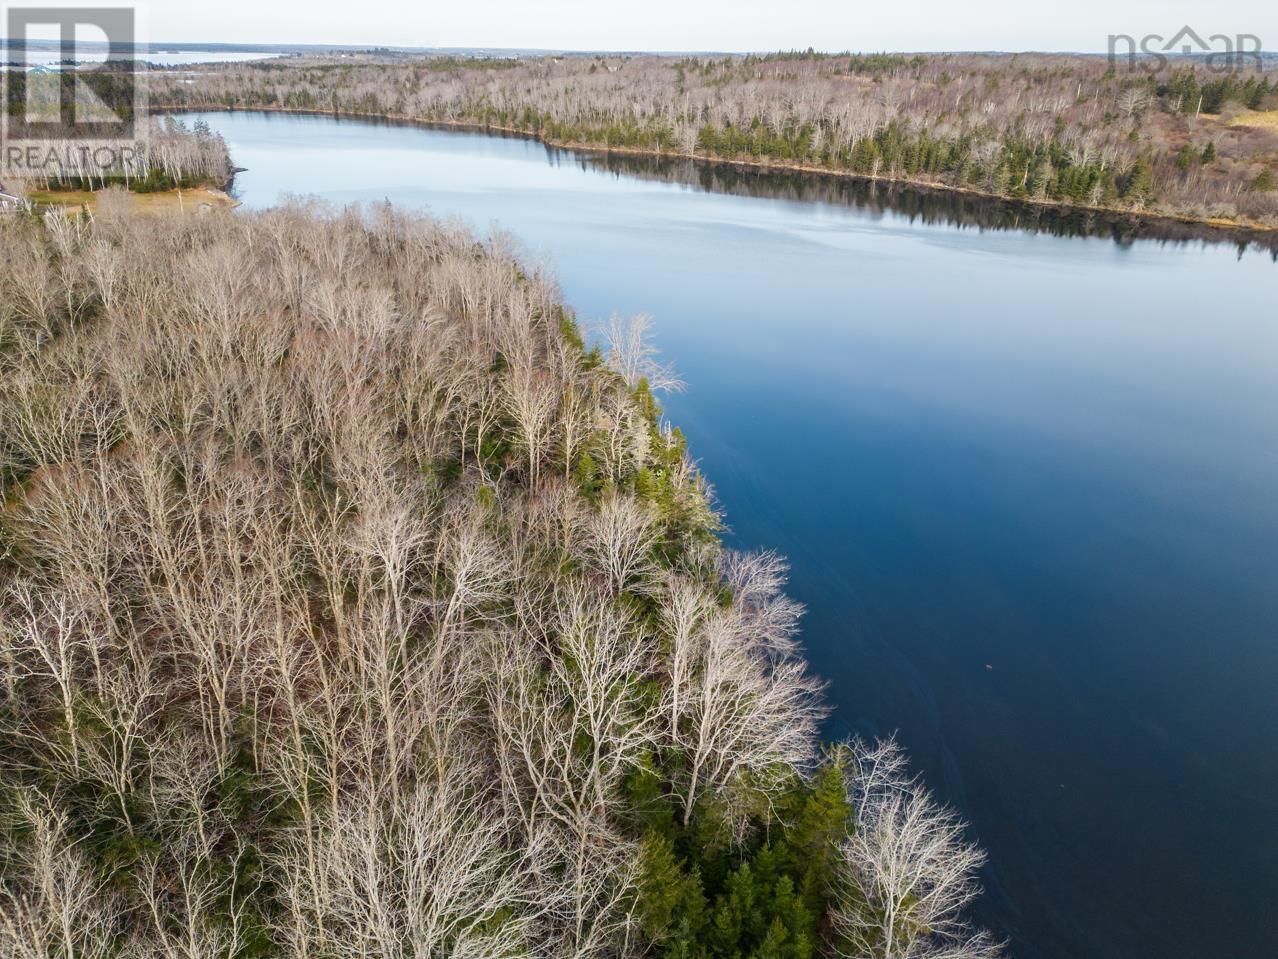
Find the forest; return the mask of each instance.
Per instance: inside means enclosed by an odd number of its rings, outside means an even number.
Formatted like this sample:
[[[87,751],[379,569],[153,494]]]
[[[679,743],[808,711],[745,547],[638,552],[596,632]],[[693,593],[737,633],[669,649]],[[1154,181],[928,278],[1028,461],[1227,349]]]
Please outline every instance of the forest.
[[[6,190],[22,195],[38,190],[100,190],[116,187],[139,193],[203,186],[222,187],[231,181],[232,167],[227,147],[221,137],[197,120],[190,129],[172,117],[151,120],[141,137],[94,143],[90,146],[76,141],[26,142],[6,148],[2,171]]]
[[[1093,56],[1031,54],[831,55],[808,52],[764,56],[686,57],[565,56],[518,59],[322,60],[223,65],[180,80],[159,73],[148,77],[153,102],[170,107],[298,110],[479,126],[531,135],[553,144],[795,168],[933,185],[1018,200],[1278,228],[1278,75],[1272,60],[1227,71],[1189,57],[1132,63]]]
[[[133,77],[131,72],[107,69],[91,71],[99,89],[77,86],[77,116],[82,118],[74,133],[58,129],[55,135],[27,123],[61,124],[58,74],[13,72],[5,75],[12,87],[6,100],[5,139],[0,142],[0,181],[5,192],[21,196],[37,190],[99,190],[114,186],[141,193],[208,185],[221,188],[231,180],[232,165],[223,139],[199,121],[189,127],[171,116],[134,116],[131,86],[123,92],[121,76]],[[133,123],[128,129],[118,130],[103,118],[120,116]],[[105,102],[92,98],[101,95]]]
[[[804,666],[782,558],[726,550],[712,492],[657,399],[679,385],[638,316],[583,335],[550,275],[521,263],[506,239],[384,207],[339,210],[298,202],[259,213],[143,217],[106,204],[94,216],[56,211],[0,219],[7,264],[0,281],[0,954],[17,959],[481,959],[524,956],[923,959],[996,957],[1002,945],[964,920],[984,857],[954,813],[935,801],[893,741],[820,743],[821,685]]]

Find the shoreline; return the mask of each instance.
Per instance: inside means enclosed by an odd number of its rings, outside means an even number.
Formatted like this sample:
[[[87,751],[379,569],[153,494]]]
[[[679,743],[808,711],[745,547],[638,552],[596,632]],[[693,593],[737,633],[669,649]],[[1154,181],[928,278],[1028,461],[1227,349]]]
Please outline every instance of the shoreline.
[[[1154,225],[1161,223],[1200,228],[1220,236],[1271,238],[1278,233],[1278,227],[1247,220],[1206,219],[1155,211],[1109,206],[1072,203],[1042,198],[1006,196],[968,187],[912,177],[881,175],[766,159],[755,160],[726,158],[676,150],[666,151],[643,147],[608,146],[581,142],[552,140],[528,129],[466,120],[434,119],[397,114],[260,106],[190,105],[153,105],[152,111],[174,113],[253,112],[363,120],[426,128],[450,128],[502,134],[538,142],[549,148],[574,152],[680,160],[703,166],[718,166],[763,173],[789,173],[906,187],[915,190],[956,194],[1019,207],[1067,213],[1091,213],[1119,219],[1132,218]]]

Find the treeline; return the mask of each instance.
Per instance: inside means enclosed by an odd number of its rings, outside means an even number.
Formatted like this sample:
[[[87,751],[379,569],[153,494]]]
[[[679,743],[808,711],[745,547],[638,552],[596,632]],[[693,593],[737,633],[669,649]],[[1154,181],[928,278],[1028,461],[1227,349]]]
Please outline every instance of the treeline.
[[[0,170],[6,189],[22,193],[38,190],[99,190],[116,185],[140,193],[209,185],[222,188],[232,177],[232,167],[225,141],[204,123],[197,120],[190,128],[171,116],[149,120],[129,138],[80,141],[74,138],[16,142],[5,154]]]
[[[80,124],[132,122],[141,118],[136,115],[136,77],[130,62],[107,61],[75,76],[73,83],[70,72],[25,69],[25,62],[10,64],[16,68],[5,72],[5,109],[6,136],[16,141],[33,139],[32,131],[27,129],[27,124],[44,124],[60,121],[64,98],[70,93],[74,100],[76,121]]]
[[[1166,99],[1170,107],[1186,114],[1217,113],[1229,103],[1240,104],[1254,110],[1261,109],[1270,95],[1278,88],[1273,79],[1267,75],[1247,74],[1244,79],[1234,72],[1219,76],[1211,74],[1200,76],[1199,71],[1191,67],[1174,71],[1170,79],[1156,87],[1158,95]]]
[[[397,959],[415,957],[810,957],[995,956],[998,946],[962,921],[983,856],[910,773],[893,743],[818,746],[819,690],[797,652],[798,606],[783,595],[786,567],[777,557],[725,551],[706,488],[676,431],[663,424],[653,390],[677,385],[645,340],[645,321],[612,321],[596,346],[586,346],[548,277],[455,227],[394,212],[287,207],[260,214],[195,218],[137,217],[105,206],[94,220],[58,213],[0,221],[7,262],[0,293],[0,954],[17,959]]]
[[[879,215],[889,212],[925,223],[1080,237],[1102,237],[1126,246],[1139,239],[1182,244],[1193,242],[1236,242],[1240,250],[1256,247],[1278,258],[1278,235],[1244,230],[1228,231],[1219,226],[1182,221],[1156,220],[1065,205],[1028,205],[976,193],[920,188],[890,181],[845,177],[817,177],[789,169],[701,163],[686,157],[655,157],[625,153],[565,152],[561,160],[591,169],[662,182],[677,183],[707,192],[852,206]]]
[[[1246,122],[1253,112],[1278,108],[1273,71],[1220,74],[1205,67],[1169,65],[1158,71],[1093,57],[1040,55],[974,55],[820,54],[809,51],[745,57],[552,58],[505,61],[501,70],[436,59],[406,64],[264,64],[223,66],[186,85],[156,77],[155,100],[182,106],[301,109],[467,123],[518,130],[557,143],[803,167],[898,180],[915,180],[999,196],[1278,226],[1278,193],[1271,187],[1278,158],[1278,131],[1271,124]],[[1186,148],[1207,159],[1190,167],[1180,161]]]

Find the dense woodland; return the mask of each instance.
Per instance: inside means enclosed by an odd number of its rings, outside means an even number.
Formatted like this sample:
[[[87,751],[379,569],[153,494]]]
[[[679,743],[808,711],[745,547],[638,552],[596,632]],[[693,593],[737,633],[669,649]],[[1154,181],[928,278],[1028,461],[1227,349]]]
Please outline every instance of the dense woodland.
[[[231,161],[223,138],[198,121],[189,127],[170,116],[149,121],[148,128],[139,137],[116,141],[95,142],[90,146],[71,141],[24,142],[1,168],[6,191],[24,193],[36,190],[101,190],[115,185],[139,193],[208,185],[220,188],[228,184],[232,175]]]
[[[472,124],[519,131],[556,143],[813,168],[879,178],[928,182],[1011,198],[1278,226],[1278,69],[1257,70],[1249,60],[1226,74],[1201,61],[1171,59],[1159,69],[1100,57],[1057,55],[822,55],[808,52],[743,58],[577,57],[500,60],[440,58],[416,61],[231,64],[181,78],[151,76],[153,100],[176,106],[310,110]]]
[[[222,187],[229,183],[233,170],[226,145],[221,136],[200,122],[188,125],[171,116],[149,118],[128,137],[13,139],[4,144],[0,162],[0,182],[6,192],[22,195],[37,190],[99,190],[116,185],[140,193],[207,185]]]
[[[7,262],[0,288],[0,954],[15,959],[480,959],[516,956],[933,959],[996,956],[998,945],[962,920],[983,855],[912,775],[892,742],[819,745],[820,689],[797,653],[798,606],[783,594],[786,566],[777,556],[733,554],[720,545],[711,494],[653,396],[677,384],[646,341],[644,320],[613,321],[588,348],[549,276],[522,267],[499,236],[482,242],[459,228],[381,208],[339,211],[296,205],[256,214],[142,218],[103,204],[95,218],[55,213],[0,220]]]

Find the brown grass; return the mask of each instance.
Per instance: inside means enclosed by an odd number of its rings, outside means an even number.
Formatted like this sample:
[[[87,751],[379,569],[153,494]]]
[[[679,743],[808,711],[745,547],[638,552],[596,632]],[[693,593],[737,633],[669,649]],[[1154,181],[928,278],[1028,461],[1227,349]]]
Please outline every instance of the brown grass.
[[[1265,129],[1278,134],[1278,110],[1268,110],[1270,111],[1251,112],[1239,115],[1231,121],[1230,126],[1251,127]]]
[[[151,193],[128,193],[131,209],[141,213],[173,212],[196,213],[206,209],[234,208],[240,204],[224,192],[206,186],[189,189],[164,191]],[[96,192],[81,190],[47,190],[30,192],[29,198],[33,203],[52,206],[96,208],[97,202]]]

